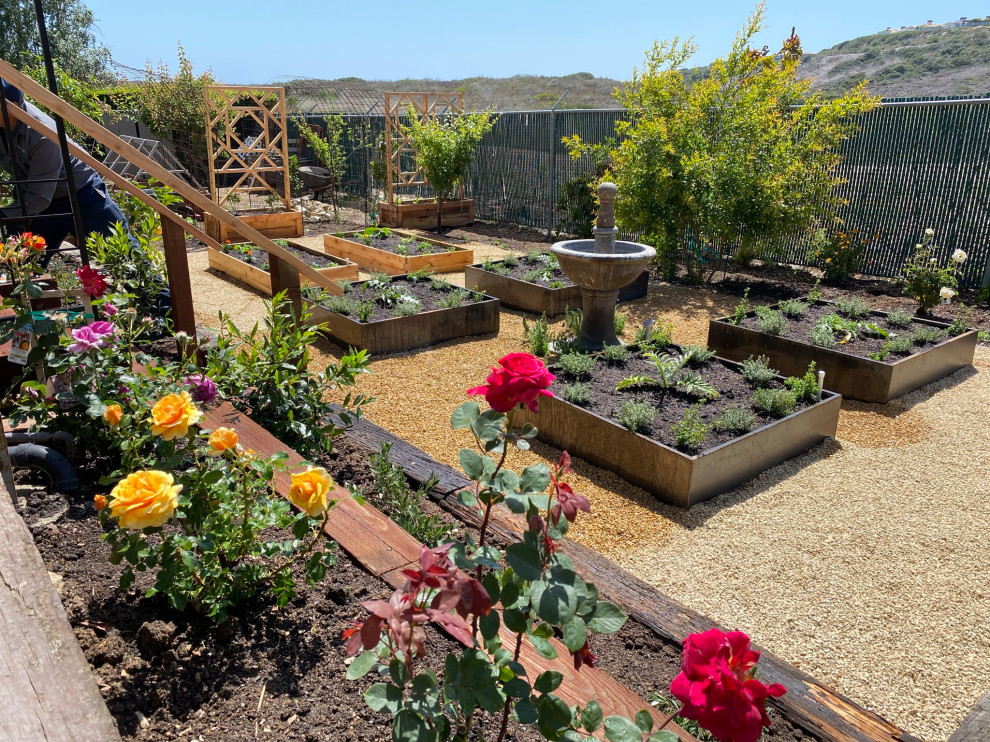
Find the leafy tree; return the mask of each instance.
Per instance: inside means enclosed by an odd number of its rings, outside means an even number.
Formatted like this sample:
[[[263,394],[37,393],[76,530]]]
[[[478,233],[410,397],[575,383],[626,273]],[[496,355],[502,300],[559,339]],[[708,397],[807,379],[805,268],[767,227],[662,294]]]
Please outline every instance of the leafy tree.
[[[473,114],[460,114],[442,117],[438,116],[421,123],[414,111],[410,110],[408,116],[410,124],[402,126],[403,132],[408,136],[416,151],[416,162],[430,186],[436,191],[437,233],[441,231],[443,201],[449,197],[453,189],[464,177],[480,141],[492,128],[497,118],[489,111]]]
[[[180,43],[178,49],[179,68],[174,76],[164,62],[155,68],[148,61],[145,71],[145,81],[135,87],[132,99],[138,116],[154,134],[172,143],[180,163],[198,180],[205,180],[208,175],[204,88],[217,83],[209,69],[196,76],[192,65]]]
[[[655,43],[646,56],[645,65],[616,94],[630,113],[630,120],[616,124],[621,143],[612,156],[615,181],[619,188],[615,211],[624,230],[641,232],[658,247],[658,257],[667,276],[673,275],[679,253],[685,260],[690,276],[700,278],[697,244],[719,256],[734,251],[738,260],[749,261],[761,247],[808,228],[818,220],[830,220],[843,200],[834,192],[840,181],[834,170],[839,162],[838,144],[857,130],[855,115],[872,109],[878,102],[860,85],[839,99],[826,100],[810,93],[811,81],[796,78],[802,52],[799,39],[793,32],[776,55],[749,47],[752,38],[761,28],[764,15],[762,3],[737,36],[728,55],[712,63],[709,76],[689,86],[680,70],[696,50],[692,41]]]
[[[46,27],[53,59],[68,76],[87,82],[107,82],[114,78],[109,69],[111,60],[109,50],[97,40],[93,31],[94,15],[80,0],[46,0],[44,6]],[[0,48],[6,61],[20,69],[36,65],[36,60],[42,53],[33,0],[5,0],[0,5]]]
[[[336,222],[340,222],[339,205],[339,192],[346,170],[346,152],[340,140],[345,131],[345,125],[342,117],[338,114],[331,114],[323,117],[324,136],[321,136],[312,130],[303,117],[297,117],[296,122],[300,135],[313,151],[316,160],[329,171],[331,180],[331,198]]]

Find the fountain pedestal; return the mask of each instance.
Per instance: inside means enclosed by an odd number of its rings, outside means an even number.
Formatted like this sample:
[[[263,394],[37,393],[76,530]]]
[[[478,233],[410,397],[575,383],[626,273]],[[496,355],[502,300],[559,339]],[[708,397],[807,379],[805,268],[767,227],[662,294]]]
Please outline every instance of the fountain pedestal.
[[[595,239],[568,240],[556,243],[550,248],[566,276],[582,289],[583,305],[583,320],[577,343],[583,351],[597,351],[608,345],[621,345],[614,331],[614,313],[620,289],[636,279],[655,255],[655,249],[643,244],[616,240],[613,205],[617,187],[611,183],[602,183],[598,189],[600,208],[593,234]]]

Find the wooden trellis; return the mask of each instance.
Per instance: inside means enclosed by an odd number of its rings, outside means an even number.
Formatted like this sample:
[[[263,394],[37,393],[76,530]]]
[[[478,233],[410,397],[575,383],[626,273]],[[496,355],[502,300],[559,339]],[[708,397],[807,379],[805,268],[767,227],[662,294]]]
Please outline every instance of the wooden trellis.
[[[388,204],[395,204],[395,188],[428,184],[418,167],[411,170],[403,168],[403,159],[408,162],[410,158],[415,158],[416,150],[400,125],[400,119],[411,110],[424,123],[432,117],[445,113],[460,114],[463,109],[463,93],[428,92],[385,92],[386,132],[385,136],[387,169],[386,187]],[[459,198],[463,199],[463,184],[459,184]]]
[[[289,181],[285,92],[283,87],[207,86],[204,90],[211,198],[222,207],[234,193],[266,193],[276,195],[283,203],[286,211],[291,211],[288,189]],[[221,194],[217,181],[219,175],[237,175],[235,183]],[[259,130],[256,136],[240,133],[248,128]],[[270,178],[265,175],[275,173],[276,177]]]

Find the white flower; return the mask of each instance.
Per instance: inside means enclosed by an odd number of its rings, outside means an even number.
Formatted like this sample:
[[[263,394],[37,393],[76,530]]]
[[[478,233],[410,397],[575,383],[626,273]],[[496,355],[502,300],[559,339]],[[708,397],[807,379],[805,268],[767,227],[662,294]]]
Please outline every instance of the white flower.
[[[961,264],[966,260],[967,256],[965,252],[960,249],[956,249],[953,253],[951,257],[954,262]]]
[[[936,263],[936,259],[935,257],[931,257],[929,262],[932,264],[934,264]]]
[[[951,300],[956,293],[954,290],[946,286],[941,288],[940,292],[940,296],[943,300],[947,302]]]
[[[927,228],[925,231],[925,236],[930,237],[934,236],[934,232],[935,233],[933,228]]]

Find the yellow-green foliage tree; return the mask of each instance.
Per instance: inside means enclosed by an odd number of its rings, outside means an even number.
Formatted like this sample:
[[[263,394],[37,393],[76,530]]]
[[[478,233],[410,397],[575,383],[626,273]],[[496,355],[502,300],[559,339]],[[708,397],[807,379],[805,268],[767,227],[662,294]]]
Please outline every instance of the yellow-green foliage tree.
[[[665,273],[672,277],[679,257],[686,262],[690,276],[700,278],[698,259],[702,246],[715,255],[734,253],[738,260],[748,261],[763,247],[808,228],[818,220],[831,219],[842,201],[834,189],[841,182],[835,171],[841,159],[837,146],[857,131],[856,116],[878,105],[862,84],[842,97],[826,100],[810,91],[811,81],[796,78],[802,54],[799,38],[792,33],[777,54],[751,48],[751,39],[761,29],[764,15],[762,2],[737,36],[728,55],[712,63],[708,77],[688,84],[680,70],[696,50],[692,41],[655,43],[643,66],[616,94],[629,112],[629,120],[616,125],[621,144],[612,154],[613,176],[619,188],[615,212],[624,230],[641,232],[658,248],[658,259]]]
[[[430,186],[436,191],[437,233],[442,229],[442,201],[449,199],[452,190],[464,177],[480,141],[492,128],[497,118],[489,112],[433,117],[422,123],[414,112],[410,109],[408,125],[402,127],[416,150],[416,162]]]

